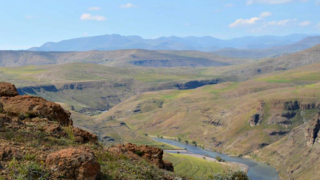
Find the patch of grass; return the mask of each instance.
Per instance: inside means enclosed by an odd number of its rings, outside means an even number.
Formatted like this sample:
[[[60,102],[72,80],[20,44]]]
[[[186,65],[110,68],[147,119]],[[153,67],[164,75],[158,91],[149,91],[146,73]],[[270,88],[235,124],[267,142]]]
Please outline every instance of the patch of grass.
[[[73,127],[71,126],[67,126],[69,127],[63,127],[64,131],[68,134],[68,138],[72,141],[70,142],[75,142],[75,137],[73,131]]]
[[[206,179],[211,175],[221,173],[225,173],[227,168],[227,166],[214,162],[209,161],[204,159],[193,157],[186,155],[169,153],[165,153],[164,159],[169,161],[173,163],[175,171],[178,175],[183,176],[187,176],[192,177],[196,179]]]
[[[9,162],[8,167],[8,168],[13,179],[20,180],[32,179],[39,180],[44,180],[48,179],[49,175],[49,174],[42,165],[36,164],[36,163],[32,161],[33,162],[21,163],[19,162],[14,158]]]

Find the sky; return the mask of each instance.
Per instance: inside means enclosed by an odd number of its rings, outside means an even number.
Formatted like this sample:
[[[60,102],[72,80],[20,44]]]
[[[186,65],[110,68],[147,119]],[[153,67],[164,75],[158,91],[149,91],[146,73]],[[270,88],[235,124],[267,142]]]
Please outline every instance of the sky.
[[[223,39],[228,39],[246,36],[279,35],[279,36],[297,33],[302,34],[320,34],[320,0],[0,0],[0,49],[12,50],[23,49],[41,45],[46,42],[53,42],[80,37],[93,36],[108,34],[133,35],[138,35],[144,38],[156,38],[164,36],[211,36]]]

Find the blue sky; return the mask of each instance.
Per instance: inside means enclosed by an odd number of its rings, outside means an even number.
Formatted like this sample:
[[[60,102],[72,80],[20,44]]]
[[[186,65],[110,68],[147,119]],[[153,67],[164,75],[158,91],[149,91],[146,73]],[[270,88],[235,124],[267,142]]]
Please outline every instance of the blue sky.
[[[72,38],[107,34],[138,35],[145,38],[155,38],[163,36],[203,36],[207,35],[225,39],[246,36],[275,35],[286,35],[295,33],[316,34],[320,34],[320,0],[116,0],[0,0],[0,49],[23,49],[41,45],[46,42],[53,41],[53,42]]]

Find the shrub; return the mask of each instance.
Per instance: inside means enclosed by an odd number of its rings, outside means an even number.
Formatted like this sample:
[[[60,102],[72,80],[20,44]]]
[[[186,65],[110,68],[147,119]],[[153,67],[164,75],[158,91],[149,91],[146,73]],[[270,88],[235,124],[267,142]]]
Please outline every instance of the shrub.
[[[189,144],[189,141],[187,140],[184,141],[186,142],[184,143]]]
[[[143,152],[139,151],[137,151],[134,153],[141,157],[142,155],[143,157]]]
[[[231,172],[221,174],[211,175],[207,178],[214,180],[250,180],[251,178],[247,176],[247,174],[245,172],[239,171],[234,172],[230,171]]]
[[[226,161],[219,156],[216,156],[215,159],[220,162],[224,162]]]
[[[183,140],[179,137],[178,140],[180,142]]]

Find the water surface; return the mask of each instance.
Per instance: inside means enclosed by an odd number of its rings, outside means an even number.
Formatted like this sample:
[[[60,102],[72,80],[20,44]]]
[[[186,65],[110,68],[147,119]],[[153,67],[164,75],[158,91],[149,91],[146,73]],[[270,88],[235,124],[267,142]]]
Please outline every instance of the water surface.
[[[235,162],[244,164],[248,166],[249,167],[248,176],[250,176],[252,180],[279,180],[278,173],[275,168],[263,163],[257,162],[251,159],[240,158],[238,157],[233,157],[223,154],[215,152],[204,150],[198,147],[191,145],[186,145],[186,144],[171,140],[154,138],[154,140],[172,145],[176,146],[183,149],[187,148],[188,151],[192,153],[204,156],[208,156],[214,158],[217,156],[219,156],[223,159],[230,162]]]

